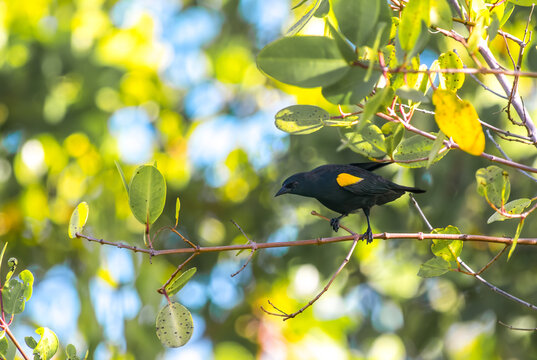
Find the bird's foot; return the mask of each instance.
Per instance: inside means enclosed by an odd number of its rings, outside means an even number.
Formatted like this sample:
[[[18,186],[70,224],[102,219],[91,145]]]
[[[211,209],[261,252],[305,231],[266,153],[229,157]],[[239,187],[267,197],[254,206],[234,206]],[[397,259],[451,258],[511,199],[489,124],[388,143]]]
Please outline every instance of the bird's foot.
[[[364,234],[363,233],[360,239],[365,240],[366,240],[367,245],[373,241],[373,234],[371,228],[368,228]]]
[[[339,228],[339,222],[340,218],[338,217],[334,218],[333,217],[330,221],[330,224],[334,231],[337,232]]]

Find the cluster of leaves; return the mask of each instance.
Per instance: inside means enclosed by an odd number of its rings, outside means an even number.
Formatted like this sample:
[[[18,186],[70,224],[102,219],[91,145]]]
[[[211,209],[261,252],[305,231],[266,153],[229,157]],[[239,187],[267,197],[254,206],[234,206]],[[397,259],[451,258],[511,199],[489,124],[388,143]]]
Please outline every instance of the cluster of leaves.
[[[398,8],[401,16],[396,16],[386,1],[338,0],[318,0],[285,37],[277,40],[263,48],[257,58],[258,67],[267,75],[280,82],[304,88],[319,87],[326,100],[339,106],[358,106],[354,112],[334,115],[315,105],[294,105],[280,110],[275,117],[275,127],[294,135],[310,134],[326,126],[340,127],[342,145],[374,161],[394,161],[406,167],[427,167],[443,158],[451,148],[456,147],[476,157],[485,151],[485,136],[477,112],[472,104],[456,95],[466,79],[462,70],[465,66],[457,53],[450,51],[441,54],[428,69],[426,65],[420,64],[420,55],[429,40],[429,28],[451,31],[453,25],[451,8],[446,0],[424,1],[411,0]],[[478,192],[485,197],[495,212],[487,222],[516,218],[520,221],[513,240],[515,246],[527,215],[524,211],[533,201],[524,197],[507,203],[509,192],[508,174],[495,165],[477,171]],[[465,9],[474,25],[464,45],[470,55],[476,52],[481,41],[486,37],[490,42],[512,14],[515,4],[529,6],[529,1],[503,2],[490,8],[482,1],[474,1]],[[427,277],[440,275],[454,268],[462,248],[462,242],[434,240],[431,248],[435,257],[422,265],[418,275]],[[414,131],[417,135],[408,131],[411,118],[421,105],[432,103],[438,131]],[[326,24],[324,36],[296,36],[313,16],[323,18]],[[461,234],[455,226],[432,230],[439,234]],[[435,86],[435,76],[439,73],[439,85]],[[513,245],[508,256],[514,251]]]
[[[166,183],[164,177],[155,165],[142,165],[137,170],[128,185],[120,165],[116,164],[128,196],[130,209],[137,220],[145,226],[144,239],[145,245],[152,249],[153,247],[150,236],[150,227],[159,217],[163,213],[166,197]],[[159,311],[156,320],[156,335],[165,347],[179,347],[185,345],[191,338],[194,325],[190,311],[180,303],[171,301],[170,297],[178,293],[193,276],[196,272],[196,268],[191,268],[179,274],[174,274],[166,284],[162,292],[169,303]],[[87,202],[81,202],[72,213],[68,233],[72,239],[80,236],[88,218],[89,208]],[[177,197],[176,208],[176,228],[178,223],[180,206],[180,201]]]
[[[0,357],[4,359],[14,359],[17,350],[22,351],[18,342],[14,337],[9,328],[15,316],[24,312],[26,303],[31,297],[33,292],[34,278],[33,274],[27,269],[20,271],[17,276],[14,276],[17,269],[18,261],[16,258],[10,258],[7,263],[9,270],[0,290],[2,299],[0,303],[1,307],[0,330]],[[34,331],[41,337],[37,340],[30,336],[24,338],[26,343],[31,349],[33,349],[34,360],[45,360],[50,359],[57,353],[59,346],[59,342],[55,333],[47,327],[39,327]],[[76,348],[70,343],[66,348],[66,355],[69,360],[81,360],[76,354]],[[0,266],[2,263],[7,246],[7,242],[4,246],[0,255]],[[87,352],[84,358],[85,360],[89,354]]]

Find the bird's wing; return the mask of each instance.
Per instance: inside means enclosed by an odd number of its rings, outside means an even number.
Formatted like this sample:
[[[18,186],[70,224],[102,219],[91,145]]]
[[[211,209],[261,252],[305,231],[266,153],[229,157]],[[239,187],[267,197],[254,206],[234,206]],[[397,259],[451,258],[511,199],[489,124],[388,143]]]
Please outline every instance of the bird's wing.
[[[344,189],[348,191],[357,195],[375,195],[384,194],[388,191],[393,190],[389,185],[391,184],[382,178],[377,176],[368,176],[363,178],[346,172],[342,172],[337,175],[336,180],[339,186]]]

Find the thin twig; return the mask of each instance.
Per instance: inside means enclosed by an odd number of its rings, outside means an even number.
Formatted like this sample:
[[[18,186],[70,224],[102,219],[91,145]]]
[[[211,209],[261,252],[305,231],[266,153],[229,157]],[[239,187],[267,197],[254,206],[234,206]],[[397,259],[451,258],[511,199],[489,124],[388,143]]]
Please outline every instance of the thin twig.
[[[240,231],[247,240],[248,244],[252,245],[251,251],[247,260],[239,270],[232,274],[231,273],[231,277],[234,277],[244,270],[248,264],[252,259],[254,254],[257,249],[257,244],[251,240],[249,238],[238,224],[233,220],[230,221],[240,230]]]
[[[429,231],[433,231],[434,229],[426,217],[421,208],[415,199],[413,195],[413,194],[410,193],[409,196],[414,205],[418,211],[421,217],[427,226],[429,230]]]
[[[510,329],[511,330],[523,331],[527,331],[532,332],[537,331],[537,328],[523,328],[515,327],[511,325],[506,324],[501,321],[498,321],[499,324],[504,326]]]
[[[330,287],[333,282],[343,269],[350,260],[359,239],[360,241],[360,236],[344,226],[340,225],[340,229],[341,228],[349,232],[353,237],[353,242],[346,256],[343,261],[322,290],[311,300],[305,305],[297,311],[290,314],[288,314],[279,309],[275,306],[269,301],[269,304],[280,313],[276,313],[270,312],[261,307],[262,310],[268,314],[277,316],[282,317],[284,321],[295,317],[303,312],[317,301]],[[311,214],[319,217],[328,221],[330,221],[330,219],[321,215],[315,211],[312,211]]]
[[[25,353],[22,348],[22,347],[12,332],[8,325],[3,321],[5,320],[0,319],[0,327],[6,334],[13,343],[23,358],[25,360],[30,360],[30,359]]]
[[[487,128],[486,132],[488,137],[498,150],[507,160],[511,160],[510,158],[504,151],[499,144],[498,144],[490,133],[490,132]],[[535,182],[537,182],[537,178],[536,178],[527,172],[521,169],[516,169],[520,172]]]

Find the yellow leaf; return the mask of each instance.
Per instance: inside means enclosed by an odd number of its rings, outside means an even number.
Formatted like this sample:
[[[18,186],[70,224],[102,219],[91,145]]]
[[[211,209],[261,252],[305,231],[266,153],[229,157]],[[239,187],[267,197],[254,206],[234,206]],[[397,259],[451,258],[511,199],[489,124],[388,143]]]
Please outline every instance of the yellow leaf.
[[[70,238],[77,238],[77,233],[81,233],[85,224],[86,224],[89,212],[89,205],[85,202],[81,202],[75,209],[72,214],[70,219],[68,232]]]
[[[434,93],[432,99],[436,108],[435,113],[435,119],[442,132],[447,136],[452,138],[459,146],[463,150],[473,155],[479,155],[484,151],[485,145],[485,137],[475,109],[470,102],[459,99],[454,91],[437,89]]]

